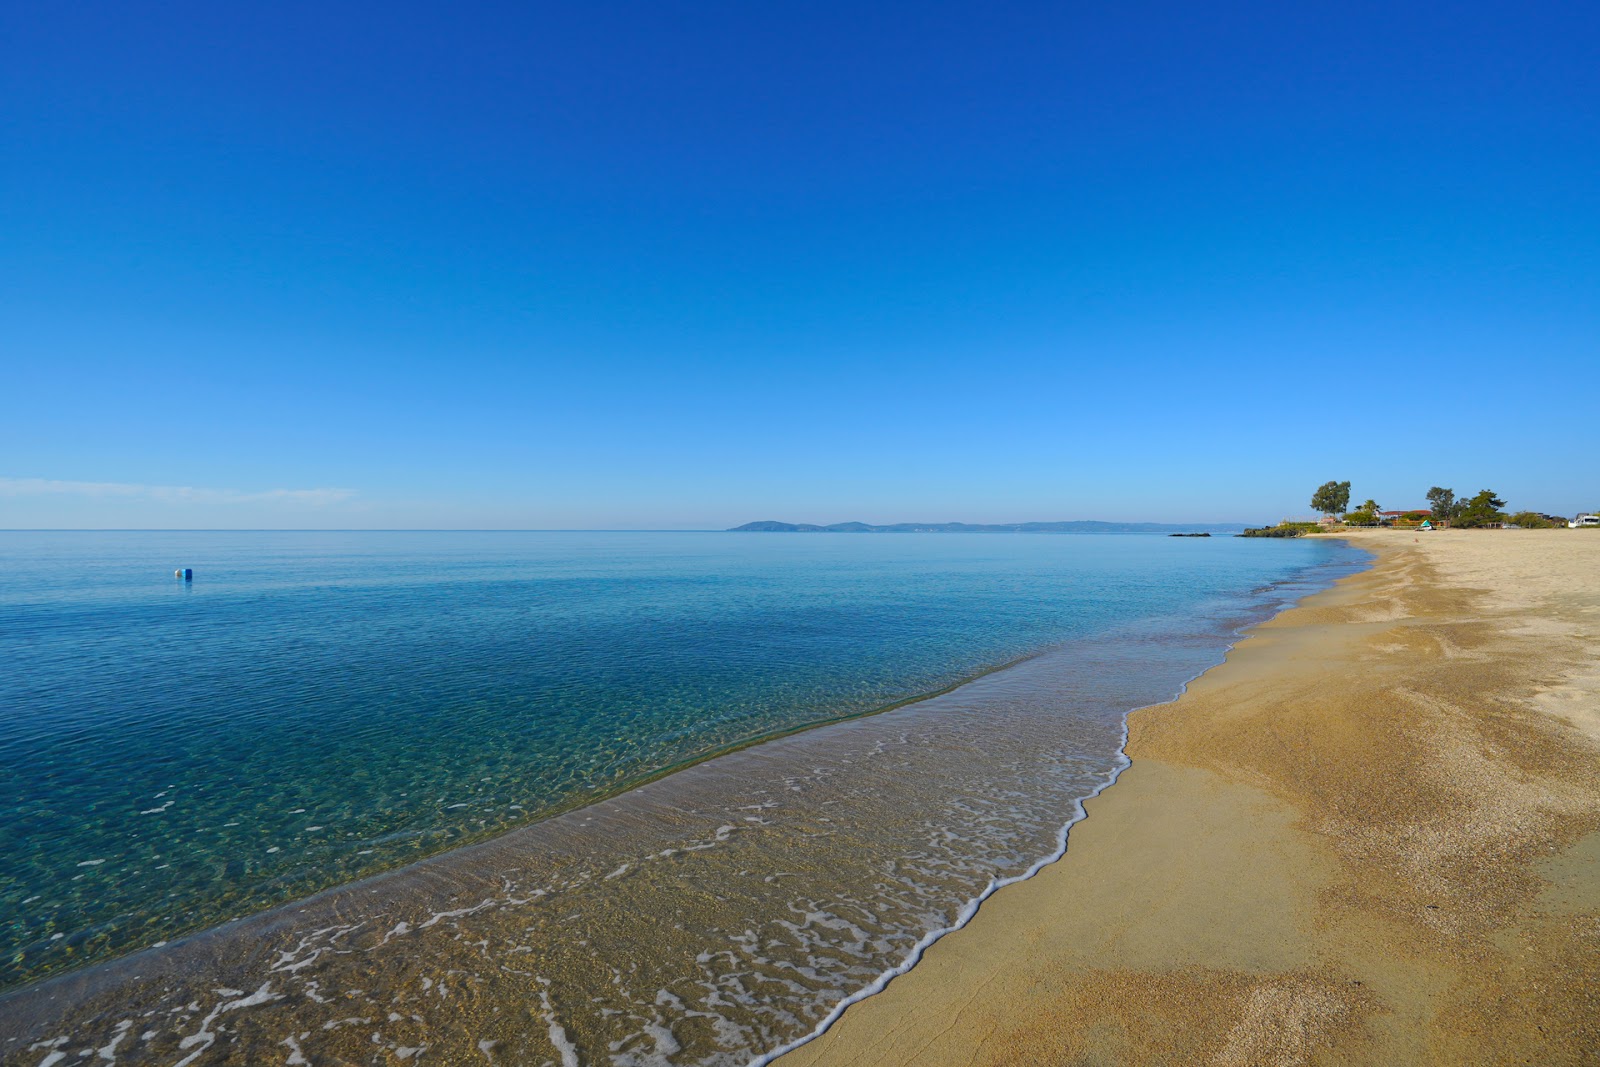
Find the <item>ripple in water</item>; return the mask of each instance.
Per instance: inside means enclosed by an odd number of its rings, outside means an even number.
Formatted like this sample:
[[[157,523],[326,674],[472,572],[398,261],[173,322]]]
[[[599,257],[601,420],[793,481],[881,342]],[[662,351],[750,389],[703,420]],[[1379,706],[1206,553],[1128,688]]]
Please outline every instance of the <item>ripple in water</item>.
[[[959,922],[995,881],[1018,877],[1058,850],[1066,827],[1120,767],[1125,711],[1172,697],[1184,681],[1219,660],[1233,629],[1311,586],[1269,588],[1232,618],[1137,628],[1072,643],[922,703],[766,743],[704,763],[610,800],[168,946],[22,990],[0,1000],[0,1053],[7,1063],[68,1062],[88,1053],[102,1062],[444,1062],[734,1065],[759,1061],[811,1033],[840,1006],[909,961],[931,937]]]

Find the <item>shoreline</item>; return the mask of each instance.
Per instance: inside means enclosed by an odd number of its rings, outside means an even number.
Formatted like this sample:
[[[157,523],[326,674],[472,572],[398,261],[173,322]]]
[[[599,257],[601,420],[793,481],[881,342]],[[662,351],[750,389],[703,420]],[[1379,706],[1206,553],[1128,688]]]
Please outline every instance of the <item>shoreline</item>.
[[[1133,764],[1127,752],[1130,720],[1134,715],[1180,701],[1195,683],[1224,666],[1236,648],[1255,634],[1258,628],[1351,577],[1364,573],[1378,562],[1377,554],[1369,553],[1371,558],[1362,569],[1283,607],[1272,615],[1237,629],[1223,650],[1223,659],[1182,682],[1172,699],[1132,708],[1124,713],[1117,761],[1102,783],[1077,800],[1071,818],[1059,828],[1055,850],[1032,863],[1024,872],[992,881],[984,891],[966,903],[952,925],[936,930],[923,938],[905,960],[882,973],[875,981],[842,999],[812,1031],[748,1062],[747,1067],[768,1067],[781,1059],[791,1063],[790,1055],[825,1037],[854,1006],[878,996],[921,964],[935,944],[968,928],[986,903],[1001,890],[1030,881],[1067,856],[1071,831],[1088,817],[1086,806],[1116,784]]]
[[[0,1001],[15,1013],[13,1041],[30,1031],[38,1038],[85,1024],[98,1032],[128,1011],[150,1019],[152,1011],[172,1019],[173,1030],[157,1035],[151,1050],[176,1042],[180,1051],[193,1041],[247,1041],[258,1052],[272,1046],[268,1036],[298,1016],[309,1023],[311,1016],[294,1011],[291,999],[301,994],[321,1005],[340,983],[359,977],[335,957],[381,951],[397,935],[408,945],[384,954],[394,962],[449,974],[463,947],[483,942],[484,935],[508,945],[535,935],[528,923],[564,921],[535,902],[548,892],[563,896],[560,886],[614,884],[616,892],[650,899],[650,885],[631,890],[612,880],[631,868],[627,883],[674,883],[672,872],[695,854],[694,866],[727,868],[723,876],[742,877],[751,862],[730,854],[726,859],[713,859],[732,848],[745,852],[762,845],[730,846],[727,821],[735,793],[750,811],[744,782],[774,780],[774,771],[788,774],[802,766],[825,778],[822,764],[843,768],[883,751],[883,742],[906,745],[906,727],[915,722],[929,754],[982,742],[959,725],[961,715],[950,719],[951,709],[984,707],[985,699],[1013,709],[1011,723],[1025,732],[1003,734],[1027,749],[1026,716],[1037,714],[1043,737],[1062,738],[1055,723],[1064,696],[1061,688],[1049,681],[1049,657],[1041,654],[1005,665],[1024,672],[1023,681],[1002,669],[991,670],[940,693],[923,696],[917,703],[944,708],[931,718],[887,708],[850,721],[827,724],[836,732],[825,756],[811,730],[747,747],[719,758],[726,766],[719,771],[715,759],[635,788],[619,796],[478,844],[466,846],[385,874],[349,883],[231,924],[214,927],[154,952],[141,952],[16,989]],[[973,884],[959,902],[957,928],[998,888],[1026,879],[1058,856],[1067,829],[1082,816],[1082,798],[1100,793],[1126,763],[1119,753],[1126,740],[1126,715],[1119,711],[1097,728],[1085,721],[1085,729],[1115,730],[1104,750],[1116,753],[1116,761],[1092,780],[1078,770],[1057,781],[1073,790],[1059,794],[1061,802],[1071,802],[1071,812],[1054,812],[1038,826],[1040,848],[1021,874]],[[1334,578],[1332,573],[1309,579],[1306,574],[1286,576],[1287,589],[1259,600],[1253,613],[1242,613],[1215,633],[1226,641],[1212,646],[1211,657],[1221,656],[1249,632],[1248,618],[1259,619]],[[866,843],[879,833],[871,821],[829,818],[845,811],[811,803],[813,785],[804,786],[808,810],[800,840],[818,833],[833,834],[832,824],[849,827],[848,836],[865,863],[875,853]],[[1176,674],[1159,684],[1153,674],[1127,691],[1140,698],[1106,705],[1125,709],[1165,700],[1204,673],[1209,664],[1195,661],[1187,680]],[[623,834],[615,840],[621,852],[604,862],[582,859],[592,851],[590,824],[612,825]],[[213,987],[256,992],[248,1005],[225,999],[216,1003],[211,1012],[189,1006],[210,998],[193,996]],[[885,796],[906,793],[906,782],[896,786],[893,767],[914,756],[909,748],[887,758],[890,763],[876,773]],[[948,928],[930,932],[910,958],[889,967],[889,974],[910,968],[922,948],[949,933]],[[418,1016],[415,1037],[395,1038],[395,1048],[416,1047],[419,1039],[437,1040]],[[553,1028],[572,1021],[557,999],[556,1006],[545,1005],[546,1022]],[[1122,676],[1116,657],[1125,655],[1119,642],[1105,642],[1112,677]],[[216,1012],[227,1013],[232,1033],[226,1038],[208,1028]],[[484,1003],[513,1006],[526,998],[525,991],[507,1000],[483,987]],[[906,795],[900,818],[918,819],[926,809]],[[785,862],[777,870],[804,869],[804,846]],[[1036,712],[1018,703],[1018,685],[1035,694]],[[625,838],[642,832],[655,844],[635,851]],[[1080,671],[1084,661],[1075,656],[1059,662],[1070,672]],[[763,831],[753,827],[736,835],[756,842]],[[397,987],[386,987],[380,998],[409,996]],[[839,898],[847,910],[868,902]],[[596,869],[588,875],[572,867],[573,861]],[[696,891],[679,903],[691,904],[704,895]],[[944,780],[934,775],[927,779],[930,790]],[[1050,825],[1061,814],[1071,814],[1063,825]],[[477,979],[496,982],[488,972],[477,972]],[[393,1020],[399,1001],[385,1007]],[[117,1036],[108,1029],[96,1041]],[[697,819],[705,823],[698,831],[690,824]],[[1285,583],[1275,582],[1261,591],[1279,588]],[[882,983],[888,975],[881,974],[870,986]],[[673,835],[663,842],[658,829]],[[830,889],[816,888],[828,900]],[[246,957],[237,953],[249,943]],[[693,806],[709,803],[703,812]],[[570,969],[570,960],[557,969]]]
[[[1591,617],[1600,609],[1600,548],[1555,532],[1431,534],[1426,546],[1385,533],[1339,536],[1378,555],[1377,563],[1263,622],[1177,700],[1129,715],[1128,769],[1086,808],[1063,859],[990,899],[962,932],[931,947],[918,966],[781,1061],[785,1065],[1096,1063],[1524,1062],[1595,1063],[1600,1053],[1600,720],[1592,700],[1600,683]]]
[[[145,945],[66,969],[47,972],[22,984],[0,989],[0,1006],[42,987],[70,980],[103,968],[110,970],[164,950],[177,950],[189,942],[210,937],[241,921],[271,926],[278,917],[317,906],[325,900],[357,893],[444,863],[457,862],[479,850],[492,851],[502,840],[526,833],[547,822],[584,813],[673,776],[762,745],[874,717],[949,695],[981,679],[1011,669],[1048,653],[1047,649],[1033,652],[981,669],[939,688],[863,710],[762,733],[687,758],[612,785],[600,792],[576,797],[543,811],[528,821],[478,837],[467,837],[437,852],[428,853],[391,868],[382,869],[348,881],[333,882],[305,894],[205,925],[152,945]]]
[[[197,927],[152,945],[141,945],[105,958],[91,960],[65,969],[44,972],[21,984],[0,989],[0,1006],[30,991],[103,968],[114,969],[125,962],[213,935],[235,922],[271,923],[277,913],[292,914],[327,899],[360,891],[421,870],[469,856],[481,849],[492,849],[503,840],[565,816],[578,815],[683,772],[770,743],[874,717],[950,695],[988,677],[1005,672],[1058,650],[1062,645],[1051,644],[975,670],[933,689],[901,697],[885,703],[774,729],[705,750],[638,775],[609,784],[601,791],[571,797],[542,811],[526,821],[481,835],[468,835],[442,849],[347,881],[329,882],[308,893],[278,901],[256,911],[248,911]],[[1052,862],[1063,854],[1065,830],[1082,818],[1081,810],[1062,830],[1057,852],[1031,866],[1030,873],[1001,879],[1004,885],[1029,877],[1038,866]],[[1254,627],[1253,623],[1233,633],[1222,651],[1225,656]],[[1178,686],[1179,694],[1206,671],[1201,671]],[[776,1052],[763,1055],[761,1062],[768,1062],[780,1054]],[[934,941],[961,925],[937,932]],[[1125,761],[1113,770],[1111,780],[1126,766]],[[981,896],[984,900],[998,887],[992,886]],[[813,1035],[790,1044],[797,1048]],[[901,974],[908,966],[893,969]],[[980,900],[968,903],[974,909]]]

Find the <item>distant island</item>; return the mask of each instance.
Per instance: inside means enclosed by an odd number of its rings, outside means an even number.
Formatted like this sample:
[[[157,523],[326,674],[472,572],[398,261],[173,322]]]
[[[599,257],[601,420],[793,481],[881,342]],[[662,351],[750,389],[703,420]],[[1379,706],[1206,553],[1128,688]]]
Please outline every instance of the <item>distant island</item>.
[[[732,528],[727,532],[822,533],[1128,533],[1132,532],[1169,533],[1174,530],[1193,531],[1238,531],[1243,524],[1189,524],[1112,522],[1089,520],[1057,522],[1028,522],[1012,524],[926,523],[903,523],[876,525],[859,522],[848,522],[825,525],[764,520],[751,522]]]

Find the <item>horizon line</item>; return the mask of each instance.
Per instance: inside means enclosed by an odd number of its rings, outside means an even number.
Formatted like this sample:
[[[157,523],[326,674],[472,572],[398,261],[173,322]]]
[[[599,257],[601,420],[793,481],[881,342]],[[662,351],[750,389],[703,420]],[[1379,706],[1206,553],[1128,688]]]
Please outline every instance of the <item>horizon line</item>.
[[[439,532],[528,533],[532,532],[698,533],[765,532],[761,531],[743,531],[733,527],[662,527],[640,528],[600,527],[0,527],[0,533],[25,532]],[[1016,523],[966,523],[975,526],[1020,526],[1038,522],[1074,522],[1116,525],[1202,526],[1249,526],[1248,522],[1228,520],[1198,520],[1190,522],[1165,520],[1096,520],[1032,520]],[[913,521],[899,525],[920,525]]]

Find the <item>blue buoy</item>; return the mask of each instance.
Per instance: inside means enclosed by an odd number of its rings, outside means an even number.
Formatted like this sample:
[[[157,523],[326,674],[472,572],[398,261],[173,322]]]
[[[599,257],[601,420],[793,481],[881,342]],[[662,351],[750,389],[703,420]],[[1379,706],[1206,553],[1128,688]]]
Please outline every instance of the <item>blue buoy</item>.
[[[190,568],[181,568],[174,571],[174,577],[186,581],[192,581],[194,571]]]

